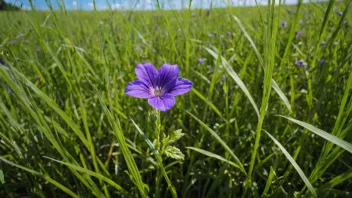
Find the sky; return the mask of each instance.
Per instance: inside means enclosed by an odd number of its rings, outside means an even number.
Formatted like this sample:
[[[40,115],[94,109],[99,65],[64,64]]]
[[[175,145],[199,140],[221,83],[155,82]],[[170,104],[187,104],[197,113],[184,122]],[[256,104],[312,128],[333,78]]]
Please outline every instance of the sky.
[[[156,9],[156,0],[95,0],[97,10],[104,10],[109,9],[108,2],[113,10],[151,10]],[[58,9],[60,3],[61,5],[63,1],[67,10],[72,10],[80,9],[85,10],[93,10],[94,6],[93,4],[93,0],[32,0],[37,10],[47,10],[48,8],[46,1],[50,1],[54,9]],[[191,8],[201,8],[205,9],[210,8],[211,3],[213,7],[225,7],[229,4],[232,6],[251,6],[255,5],[255,0],[193,0],[192,3]],[[189,0],[159,0],[160,3],[163,9],[181,9],[188,8]],[[4,0],[7,2],[12,3],[16,5],[22,5],[25,10],[30,8],[29,0]],[[299,0],[282,0],[287,4],[296,4]],[[259,4],[264,5],[267,3],[267,0],[257,0]],[[308,2],[308,0],[304,0],[304,2]],[[321,0],[315,0],[318,1],[323,1]]]

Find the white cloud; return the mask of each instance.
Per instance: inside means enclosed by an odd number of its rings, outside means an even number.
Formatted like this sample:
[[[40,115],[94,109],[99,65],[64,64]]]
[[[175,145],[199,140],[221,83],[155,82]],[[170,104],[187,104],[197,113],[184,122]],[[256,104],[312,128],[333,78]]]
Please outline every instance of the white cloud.
[[[71,3],[75,6],[78,4],[76,3],[78,2],[74,1]]]
[[[89,4],[88,2],[88,6],[92,8],[94,7],[94,5],[91,1]]]

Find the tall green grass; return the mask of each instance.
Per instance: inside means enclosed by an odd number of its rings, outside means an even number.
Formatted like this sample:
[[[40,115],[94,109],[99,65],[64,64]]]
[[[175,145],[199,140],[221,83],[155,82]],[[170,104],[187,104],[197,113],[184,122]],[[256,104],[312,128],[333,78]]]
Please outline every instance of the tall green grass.
[[[118,11],[68,11],[63,4],[59,10],[36,11],[33,5],[32,11],[0,12],[0,56],[2,64],[0,68],[0,194],[6,197],[67,197],[311,197],[348,197],[351,192],[352,109],[352,30],[351,1],[302,4],[302,0],[293,6],[282,5],[280,1],[268,0],[268,6],[212,8],[208,10],[190,9],[192,1],[188,1],[189,8],[185,10],[163,10],[160,2],[156,1],[157,9],[153,11],[122,10]],[[191,80],[194,86],[191,92],[178,98],[175,106],[169,111],[157,116],[146,100],[132,98],[124,95],[124,89],[128,82],[136,78],[134,71],[135,64],[150,61],[157,67],[166,62],[178,64],[181,71],[180,76]],[[173,156],[165,153],[167,142],[160,146],[158,137],[173,137],[172,147],[180,156]],[[304,67],[294,65],[297,60],[304,60]],[[280,26],[283,21],[287,21],[287,27]],[[198,58],[205,58],[204,63],[199,63]],[[337,10],[343,12],[342,16],[336,15]],[[301,37],[296,36],[297,32],[303,32]]]

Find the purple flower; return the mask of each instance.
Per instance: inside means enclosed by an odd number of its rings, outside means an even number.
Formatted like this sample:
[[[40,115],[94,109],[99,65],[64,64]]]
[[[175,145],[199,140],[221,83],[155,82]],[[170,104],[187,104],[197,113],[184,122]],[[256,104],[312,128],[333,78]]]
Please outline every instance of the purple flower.
[[[303,20],[300,20],[299,23],[302,24],[303,24]]]
[[[34,51],[37,53],[39,53],[41,51],[40,48],[38,48]]]
[[[193,11],[192,13],[192,17],[195,17],[196,15]]]
[[[303,60],[299,60],[295,62],[295,65],[299,67],[302,67],[304,63],[304,61]]]
[[[320,61],[319,59],[319,64],[322,65],[326,62],[324,61],[326,60],[322,59]]]
[[[178,78],[179,73],[179,69],[177,65],[165,64],[161,66],[158,71],[151,63],[147,62],[143,64],[136,64],[135,72],[139,80],[131,81],[127,86],[125,90],[125,94],[133,97],[140,98],[147,98],[149,104],[156,109],[162,111],[166,111],[170,109],[174,106],[176,101],[175,96],[187,93],[192,87],[192,82],[186,79],[182,78]]]
[[[230,31],[227,31],[227,35],[230,36],[232,35]]]
[[[324,40],[321,44],[321,47],[325,47],[326,46],[326,42]]]
[[[344,21],[344,25],[347,26],[348,25],[348,21],[346,21],[348,20]]]
[[[203,58],[199,58],[198,61],[199,64],[201,64],[206,60]]]
[[[153,29],[156,30],[158,29],[158,26],[156,24]]]
[[[211,38],[214,36],[212,34],[208,34],[208,37]]]
[[[221,39],[224,39],[224,35],[221,35]]]
[[[281,23],[281,27],[286,27],[287,25],[287,21],[286,23],[285,21]]]
[[[343,13],[339,11],[335,13],[339,16],[342,16],[343,14]]]
[[[16,44],[17,41],[15,39],[11,41],[11,44]]]
[[[303,33],[301,31],[297,33],[296,36],[298,38],[300,38],[301,37]]]

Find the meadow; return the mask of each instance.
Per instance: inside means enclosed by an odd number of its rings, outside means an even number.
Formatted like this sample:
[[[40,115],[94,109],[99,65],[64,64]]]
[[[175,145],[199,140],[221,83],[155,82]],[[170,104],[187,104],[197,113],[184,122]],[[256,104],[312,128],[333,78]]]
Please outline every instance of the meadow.
[[[270,1],[267,6],[172,10],[157,9],[152,11],[123,10],[93,11],[66,10],[63,4],[59,10],[38,11],[33,8],[29,11],[0,12],[0,196],[6,197],[233,197],[352,197],[352,24],[351,1],[312,3],[287,6]],[[125,93],[126,86],[137,77],[135,73],[136,64],[151,62],[157,69],[166,63],[177,64],[180,70],[179,77],[188,79],[194,84],[188,93],[177,96],[175,105],[169,111],[158,111],[148,104],[148,100],[131,97]]]

